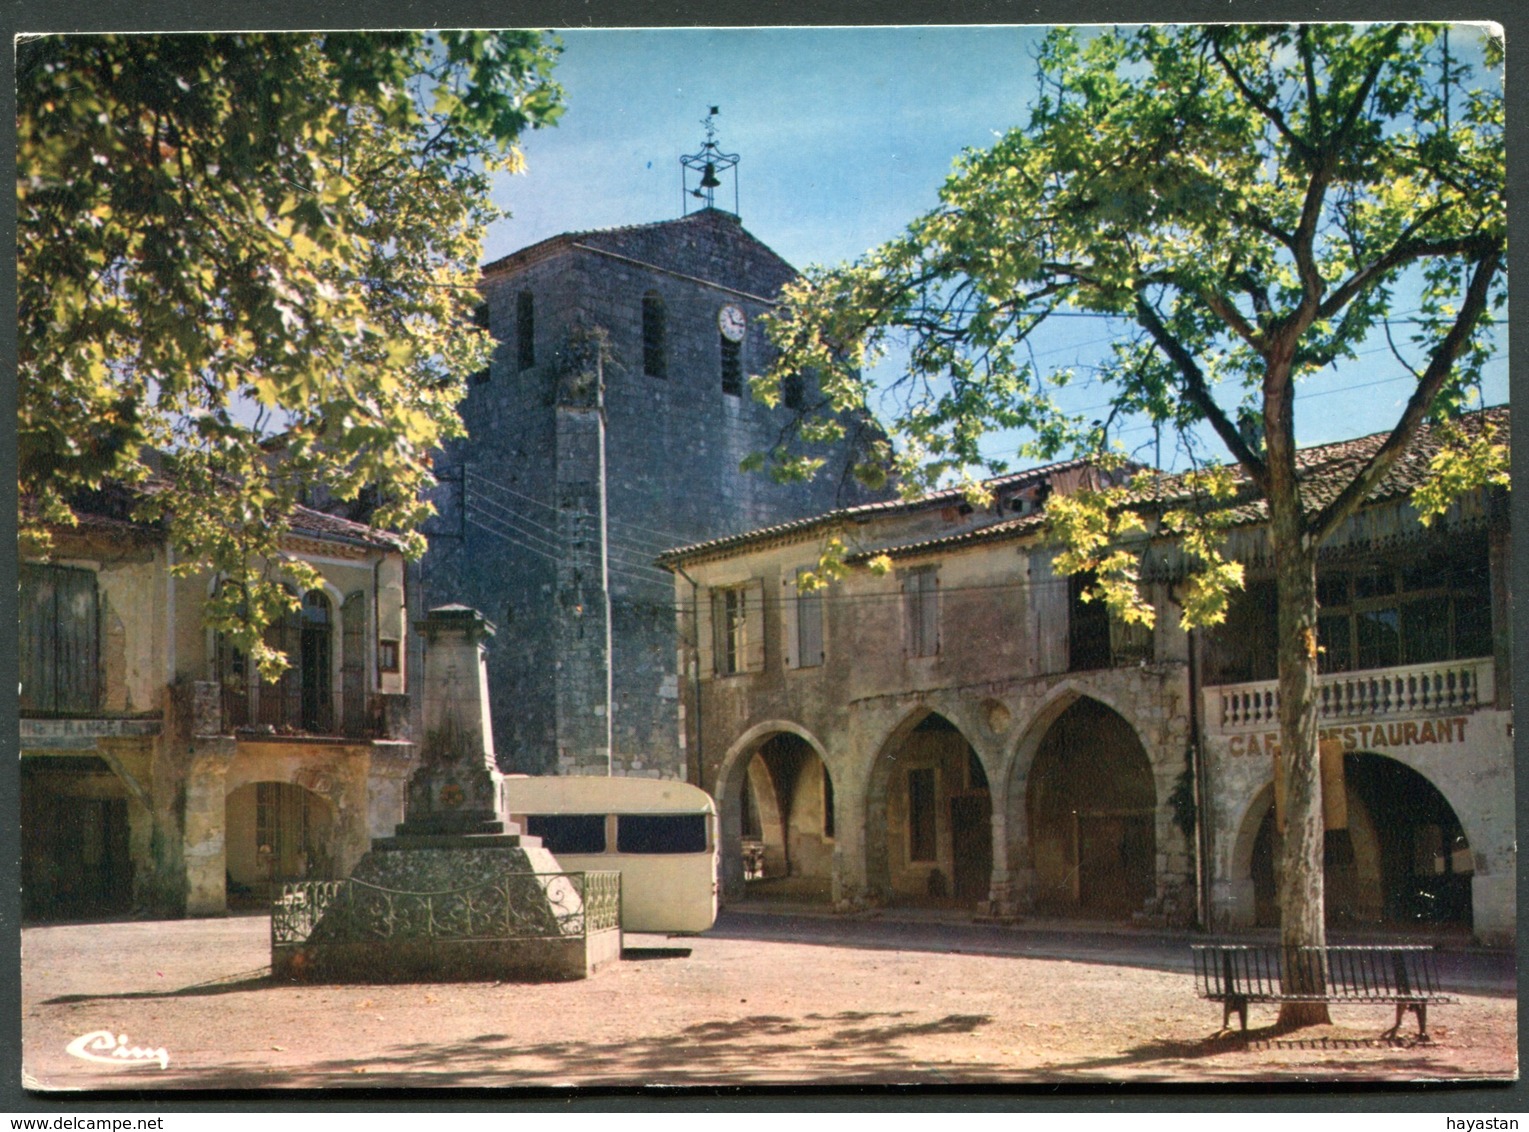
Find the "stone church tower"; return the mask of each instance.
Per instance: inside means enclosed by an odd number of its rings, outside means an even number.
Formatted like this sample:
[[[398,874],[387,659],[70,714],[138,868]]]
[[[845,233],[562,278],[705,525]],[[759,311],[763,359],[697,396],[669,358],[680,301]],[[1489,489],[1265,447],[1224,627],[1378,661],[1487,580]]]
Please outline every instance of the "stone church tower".
[[[843,473],[854,451],[874,436],[870,425],[858,421],[812,483],[778,485],[763,473],[739,471],[740,461],[777,443],[793,414],[788,406],[767,407],[750,397],[746,379],[769,366],[770,348],[760,321],[795,270],[722,209],[707,207],[674,221],[555,236],[485,266],[481,285],[487,326],[498,345],[489,369],[475,376],[461,409],[469,435],[438,458],[438,509],[423,570],[427,607],[455,601],[480,609],[499,628],[488,657],[493,732],[505,771],[687,777],[677,671],[676,609],[672,578],[653,563],[668,548],[803,517],[873,498]],[[793,401],[815,395],[808,382],[787,392]]]

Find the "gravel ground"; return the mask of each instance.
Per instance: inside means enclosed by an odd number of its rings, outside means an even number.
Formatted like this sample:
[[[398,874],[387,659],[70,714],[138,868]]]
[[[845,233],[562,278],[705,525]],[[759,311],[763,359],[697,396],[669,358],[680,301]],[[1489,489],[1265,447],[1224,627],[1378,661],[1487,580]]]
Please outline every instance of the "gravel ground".
[[[1516,1077],[1516,1000],[1510,991],[1470,994],[1430,1012],[1431,1043],[1381,1038],[1392,1019],[1389,1006],[1334,1007],[1332,1025],[1276,1037],[1273,1007],[1252,1007],[1248,1036],[1218,1034],[1219,1006],[1196,999],[1188,973],[1105,961],[888,947],[843,937],[820,943],[774,938],[780,929],[749,931],[750,916],[725,919],[718,933],[687,939],[629,935],[626,946],[644,951],[586,981],[554,984],[285,985],[269,976],[268,920],[250,916],[225,919],[36,927],[23,931],[23,1068],[28,1088],[49,1089],[428,1087],[464,1086],[1065,1083],[1501,1079]],[[96,1064],[67,1054],[71,1041],[99,1029],[126,1035],[130,1045],[165,1050],[169,1064]]]

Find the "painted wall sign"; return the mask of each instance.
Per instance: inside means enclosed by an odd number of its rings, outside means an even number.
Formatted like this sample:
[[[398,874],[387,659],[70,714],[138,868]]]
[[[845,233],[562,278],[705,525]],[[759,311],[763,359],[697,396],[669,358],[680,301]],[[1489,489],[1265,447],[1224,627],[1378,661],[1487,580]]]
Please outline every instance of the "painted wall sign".
[[[1468,717],[1449,717],[1429,720],[1411,720],[1403,722],[1349,725],[1319,729],[1320,740],[1341,742],[1343,751],[1382,749],[1421,745],[1465,743]],[[1227,742],[1227,752],[1232,757],[1275,755],[1280,749],[1278,731],[1247,735],[1232,735]]]

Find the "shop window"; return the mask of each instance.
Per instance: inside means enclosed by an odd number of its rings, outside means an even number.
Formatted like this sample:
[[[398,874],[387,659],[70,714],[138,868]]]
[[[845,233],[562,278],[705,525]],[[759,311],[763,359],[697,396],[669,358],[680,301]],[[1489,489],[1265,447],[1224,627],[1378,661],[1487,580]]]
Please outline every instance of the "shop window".
[[[522,372],[535,366],[536,359],[534,333],[535,329],[534,300],[532,292],[526,289],[517,295],[516,324],[517,368]]]
[[[62,566],[23,564],[20,568],[20,608],[18,654],[21,670],[20,707],[23,712],[77,714],[97,711],[99,706],[99,605],[95,572]]]
[[[907,654],[911,656],[930,656],[938,654],[939,644],[938,566],[925,566],[905,571],[901,580],[904,609],[904,636]]]
[[[913,862],[936,861],[936,827],[935,772],[933,768],[920,768],[908,771],[907,783],[909,850],[909,860]]]
[[[1327,673],[1432,663],[1492,655],[1490,586],[1484,548],[1477,547],[1471,561],[1452,560],[1440,554],[1424,554],[1398,566],[1368,566],[1358,570],[1326,572],[1318,581],[1320,670]]]
[[[642,327],[644,372],[648,377],[667,378],[666,309],[662,298],[656,292],[648,292],[642,298]]]

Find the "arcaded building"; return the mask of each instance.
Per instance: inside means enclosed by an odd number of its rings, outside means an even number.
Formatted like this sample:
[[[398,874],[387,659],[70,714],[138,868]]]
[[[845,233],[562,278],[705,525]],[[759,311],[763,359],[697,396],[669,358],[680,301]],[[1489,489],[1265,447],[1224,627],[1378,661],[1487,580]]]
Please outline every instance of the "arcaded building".
[[[844,474],[868,427],[854,420],[823,475],[811,483],[782,484],[739,465],[782,441],[796,412],[814,393],[807,381],[788,389],[786,403],[772,408],[751,397],[747,377],[768,368],[772,354],[761,321],[795,271],[728,212],[709,207],[671,221],[555,236],[489,264],[483,269],[481,315],[497,344],[491,365],[472,380],[460,408],[468,435],[437,457],[438,488],[423,575],[428,605],[457,600],[481,610],[499,630],[487,655],[494,729],[500,763],[506,771],[686,777],[694,770],[681,727],[672,578],[653,564],[662,550],[874,498]]]
[[[677,549],[660,560],[675,571],[684,713],[702,784],[721,804],[726,895],[774,889],[843,906],[920,902],[1003,917],[1044,915],[1250,928],[1274,923],[1278,829],[1272,801],[1276,743],[1272,572],[1261,509],[1242,509],[1227,546],[1247,568],[1248,585],[1222,628],[1183,632],[1174,595],[1183,573],[1174,544],[1153,542],[1142,575],[1158,618],[1150,632],[1113,620],[1099,603],[1081,601],[1082,581],[1056,574],[1045,528],[1046,500],[1101,478],[1091,466],[1065,462],[989,481],[993,505],[974,508],[957,492],[848,508]],[[1429,435],[1322,550],[1322,727],[1336,758],[1326,851],[1328,918],[1339,929],[1426,927],[1500,942],[1514,936],[1516,851],[1509,664],[1509,542],[1505,498],[1494,489],[1465,496],[1432,526],[1421,525],[1408,499],[1435,439]],[[1382,436],[1305,450],[1300,464],[1313,494],[1369,454]],[[797,588],[830,535],[851,547],[849,575],[820,591]],[[1491,410],[1467,423],[1491,419],[1506,440],[1507,410]],[[885,554],[893,569],[878,574],[866,564]]]
[[[297,508],[282,550],[318,569],[322,584],[298,595],[300,608],[270,630],[269,641],[286,652],[292,666],[277,683],[261,683],[246,658],[203,624],[203,607],[220,580],[208,573],[174,576],[163,530],[130,519],[131,497],[111,489],[80,509],[79,526],[56,531],[50,556],[20,563],[21,885],[23,916],[35,920],[91,918],[115,915],[204,915],[268,900],[273,886],[285,880],[344,876],[377,835],[389,833],[402,816],[404,790],[415,749],[408,735],[408,618],[402,545],[391,535],[320,512]]]

